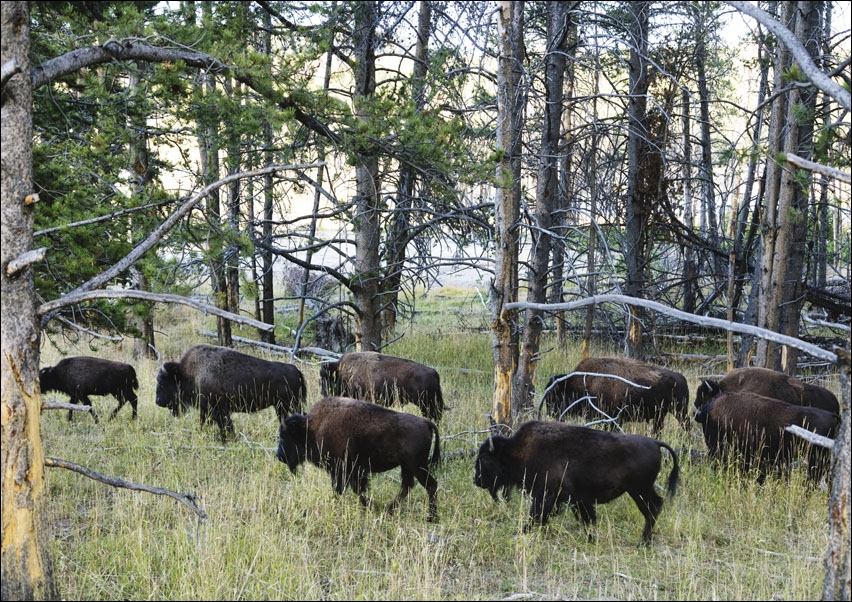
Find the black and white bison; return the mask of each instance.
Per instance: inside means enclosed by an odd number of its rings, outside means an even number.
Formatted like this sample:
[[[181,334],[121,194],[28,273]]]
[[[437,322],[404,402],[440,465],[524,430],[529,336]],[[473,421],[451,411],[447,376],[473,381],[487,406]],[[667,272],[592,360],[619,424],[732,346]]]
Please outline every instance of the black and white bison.
[[[55,366],[42,368],[39,372],[40,388],[42,392],[57,391],[70,395],[70,403],[92,406],[89,395],[112,395],[119,401],[118,405],[109,417],[114,418],[125,403],[129,403],[132,409],[132,419],[137,418],[137,396],[135,391],[139,385],[134,367],[126,363],[89,356],[76,356],[62,359]],[[99,421],[93,407],[91,413],[94,420]],[[73,411],[69,410],[68,420],[73,420]]]
[[[307,394],[305,379],[301,371],[292,364],[262,359],[224,347],[201,344],[188,349],[178,362],[165,362],[157,375],[156,404],[161,407],[169,408],[173,415],[179,416],[190,406],[199,406],[202,427],[212,418],[219,427],[221,436],[224,440],[227,432],[233,434],[234,428],[230,413],[235,412],[255,412],[274,406],[279,422],[291,413],[301,411]]]
[[[368,402],[342,397],[325,397],[316,403],[307,415],[297,414],[285,418],[279,429],[278,460],[286,463],[292,473],[307,460],[329,472],[335,492],[342,494],[348,485],[357,494],[362,505],[369,506],[370,502],[366,496],[369,474],[384,472],[399,466],[401,470],[401,487],[399,493],[387,510],[391,514],[407,496],[417,478],[427,491],[429,507],[427,521],[437,522],[437,482],[432,472],[440,460],[440,440],[437,426],[433,421],[411,414],[393,410]],[[434,433],[434,449],[429,456]]]
[[[765,368],[753,367],[733,369],[720,380],[704,379],[696,390],[695,407],[700,408],[721,392],[748,392],[779,400],[796,405],[813,407],[840,415],[838,398],[829,390],[819,386],[806,383],[785,373]]]
[[[803,451],[807,449],[808,476],[811,481],[818,483],[830,468],[831,450],[807,442],[803,439],[785,430],[787,426],[796,425],[826,437],[835,438],[840,418],[833,413],[816,408],[795,405],[749,392],[731,392],[720,394],[702,406],[696,414],[695,419],[701,426],[710,457],[717,460],[731,462],[747,471],[756,467],[758,482],[762,484],[770,470],[783,474],[790,468],[791,464]]]
[[[626,420],[652,421],[655,435],[661,432],[666,415],[670,413],[676,417],[688,432],[691,428],[691,414],[689,404],[689,390],[686,378],[678,372],[628,358],[585,358],[580,361],[570,375],[554,375],[549,381],[542,400],[551,416],[560,417],[564,414],[583,416],[594,419],[601,418],[600,410],[613,419],[621,413]]]
[[[395,401],[401,405],[411,403],[418,407],[426,418],[439,422],[444,410],[444,405],[438,372],[433,368],[411,360],[374,352],[350,352],[343,355],[338,361],[323,363],[320,368],[320,383],[323,396],[344,396],[379,403],[386,406],[392,405]]]
[[[496,501],[500,492],[506,498],[512,489],[519,488],[531,494],[530,518],[532,522],[545,525],[552,511],[558,511],[562,503],[567,503],[586,529],[597,521],[595,505],[608,502],[626,493],[634,500],[645,519],[642,542],[646,543],[651,540],[653,528],[662,508],[663,500],[655,491],[655,481],[661,467],[661,447],[667,449],[672,457],[674,465],[669,475],[667,487],[670,496],[675,493],[679,479],[679,469],[676,452],[661,441],[646,436],[613,433],[596,429],[550,421],[530,421],[521,425],[512,436],[493,435],[481,445],[476,461],[474,484],[487,490]]]

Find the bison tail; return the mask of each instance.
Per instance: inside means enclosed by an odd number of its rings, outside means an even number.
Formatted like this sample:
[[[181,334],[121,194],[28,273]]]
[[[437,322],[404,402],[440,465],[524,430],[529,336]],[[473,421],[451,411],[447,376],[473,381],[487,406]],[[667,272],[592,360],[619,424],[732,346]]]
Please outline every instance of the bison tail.
[[[679,466],[676,452],[668,445],[661,441],[657,441],[658,445],[667,449],[672,457],[673,463],[673,467],[669,475],[667,486],[667,491],[669,496],[673,496],[676,492],[679,481]]]
[[[434,432],[435,441],[434,439],[434,447],[430,462],[430,467],[436,467],[441,461],[440,445],[440,441],[439,432],[437,426],[434,422],[430,421],[429,422],[430,429]]]

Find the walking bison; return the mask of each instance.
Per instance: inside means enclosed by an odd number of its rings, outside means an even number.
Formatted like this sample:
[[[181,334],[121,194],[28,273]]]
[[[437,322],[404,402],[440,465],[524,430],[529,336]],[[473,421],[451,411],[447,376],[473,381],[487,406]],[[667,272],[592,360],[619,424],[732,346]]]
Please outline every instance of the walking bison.
[[[125,403],[129,403],[132,409],[132,418],[137,419],[137,396],[135,391],[139,386],[134,366],[125,363],[90,356],[76,356],[62,359],[55,366],[43,368],[38,372],[41,392],[57,391],[70,395],[70,403],[92,406],[91,414],[96,423],[98,419],[90,400],[89,395],[111,395],[118,400],[118,405],[109,418],[114,418]],[[68,421],[73,420],[73,411],[69,410]]]
[[[444,409],[439,373],[433,368],[411,360],[374,352],[350,352],[343,355],[338,361],[323,363],[320,368],[321,391],[324,396],[344,396],[379,403],[386,406],[392,405],[395,401],[401,405],[411,403],[418,407],[424,416],[436,422],[440,422]]]
[[[307,415],[295,414],[284,419],[279,428],[278,461],[285,462],[292,473],[306,460],[328,472],[336,492],[341,495],[348,486],[357,494],[362,505],[369,506],[370,502],[366,496],[369,474],[384,472],[399,466],[401,470],[401,489],[387,511],[391,514],[407,496],[417,479],[427,491],[429,507],[427,518],[429,522],[437,522],[437,507],[436,502],[437,482],[431,471],[440,460],[440,440],[437,427],[433,421],[410,414],[393,410],[371,403],[344,397],[325,397],[314,405]],[[429,454],[434,434],[434,445],[430,460]]]
[[[301,411],[306,397],[306,385],[304,377],[300,370],[292,364],[262,359],[224,347],[202,344],[189,348],[178,362],[165,362],[157,375],[156,404],[161,407],[169,408],[173,415],[180,416],[190,405],[199,407],[202,427],[211,419],[219,426],[221,438],[225,439],[226,433],[233,434],[234,429],[231,412],[254,412],[274,406],[279,422],[290,413]]]
[[[689,388],[685,377],[677,372],[628,358],[585,358],[578,363],[571,374],[552,376],[542,399],[549,413],[557,418],[565,414],[601,418],[601,411],[613,419],[623,413],[625,420],[651,420],[655,434],[660,434],[667,414],[673,414],[688,432],[691,428],[691,418],[689,404]]]
[[[702,406],[694,418],[701,426],[710,457],[720,461],[732,462],[744,470],[756,469],[758,482],[763,483],[769,470],[782,474],[789,470],[792,462],[802,453],[807,452],[808,478],[817,483],[826,475],[830,466],[831,450],[808,442],[786,430],[786,426],[797,425],[824,437],[835,438],[840,418],[833,413],[815,408],[797,405],[747,392],[729,392],[720,394]]]
[[[700,408],[718,394],[724,392],[748,392],[783,401],[795,405],[813,407],[840,415],[838,398],[829,390],[823,387],[806,383],[785,373],[769,369],[756,367],[733,369],[720,380],[704,379],[696,390],[695,407]]]
[[[655,492],[655,481],[661,467],[661,447],[669,451],[674,465],[669,475],[667,486],[669,496],[675,493],[679,479],[679,469],[676,452],[664,442],[645,436],[612,433],[591,428],[548,421],[532,421],[522,424],[512,436],[493,435],[480,446],[475,468],[474,484],[488,491],[496,502],[500,493],[507,497],[512,489],[518,488],[531,494],[530,520],[545,525],[551,512],[558,512],[562,503],[567,503],[586,529],[597,522],[595,505],[608,502],[626,493],[633,499],[645,519],[642,542],[650,542],[654,526],[663,506],[663,499]]]

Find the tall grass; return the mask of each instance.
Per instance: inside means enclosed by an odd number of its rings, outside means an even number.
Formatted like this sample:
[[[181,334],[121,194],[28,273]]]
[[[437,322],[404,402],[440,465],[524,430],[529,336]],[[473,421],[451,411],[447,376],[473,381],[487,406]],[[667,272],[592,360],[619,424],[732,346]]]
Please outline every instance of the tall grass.
[[[136,365],[141,387],[138,420],[132,421],[127,407],[113,421],[106,418],[116,402],[111,398],[93,398],[103,420],[98,425],[81,412],[69,423],[64,411],[45,412],[42,423],[46,454],[76,462],[110,476],[196,495],[208,518],[202,521],[172,498],[110,487],[62,469],[50,468],[45,479],[64,599],[296,600],[411,599],[608,599],[815,600],[821,593],[827,537],[828,492],[806,485],[802,469],[758,487],[754,478],[705,462],[697,424],[688,434],[670,418],[661,437],[679,451],[683,479],[678,494],[666,501],[650,547],[638,546],[644,519],[627,495],[598,508],[599,521],[592,539],[568,510],[553,518],[546,527],[525,531],[530,499],[518,493],[498,504],[473,484],[473,455],[486,434],[493,393],[493,360],[485,310],[474,293],[449,288],[418,301],[419,314],[387,352],[438,367],[448,409],[441,425],[444,462],[439,470],[438,524],[426,523],[427,497],[419,483],[394,517],[382,512],[399,490],[398,470],[371,477],[372,509],[363,509],[352,492],[337,497],[325,472],[306,464],[293,476],[275,457],[277,432],[274,411],[233,415],[237,435],[223,446],[214,425],[200,430],[197,410],[177,419],[154,404],[155,380],[160,361],[132,359],[130,348],[67,346],[66,352],[125,360]],[[196,331],[213,329],[213,322],[179,308],[165,308],[158,320],[161,360],[176,359],[190,345],[207,340]],[[543,355],[536,378],[539,392],[553,372],[568,372],[579,359],[579,344]],[[298,361],[308,381],[309,405],[319,399],[318,363]],[[42,365],[52,365],[61,354],[45,342]],[[684,365],[692,391],[698,383],[699,371]],[[628,424],[628,431],[649,434],[648,425]],[[664,458],[661,486],[672,463]],[[46,399],[67,400],[53,392]]]

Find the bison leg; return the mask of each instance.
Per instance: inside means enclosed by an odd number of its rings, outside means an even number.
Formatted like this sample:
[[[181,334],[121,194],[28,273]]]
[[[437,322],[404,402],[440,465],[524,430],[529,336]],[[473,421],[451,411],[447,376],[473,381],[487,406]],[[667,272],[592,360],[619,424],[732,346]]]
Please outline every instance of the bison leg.
[[[111,413],[110,418],[111,419],[115,418],[118,413],[124,405],[125,403],[129,402],[132,409],[132,418],[137,419],[137,408],[138,400],[136,395],[132,390],[121,390],[116,397],[119,403],[115,410]]]
[[[403,467],[401,470],[401,485],[399,493],[388,508],[388,513],[393,514],[396,509],[403,500],[407,497],[415,482],[414,476],[410,471]]]
[[[652,538],[652,532],[655,524],[663,505],[663,499],[654,491],[652,483],[651,487],[643,491],[629,491],[628,493],[634,501],[645,518],[645,524],[642,536],[642,544],[646,544],[650,542]]]
[[[547,492],[541,495],[535,494],[532,495],[532,502],[530,510],[530,517],[532,521],[538,523],[542,526],[546,524],[556,502],[557,498],[556,494]]]
[[[78,397],[72,396],[70,400],[71,403],[76,405],[77,404],[91,407],[90,413],[96,425],[99,423],[99,419],[96,413],[92,403],[90,399],[87,395],[81,395]],[[73,410],[69,410],[68,418],[69,422],[73,420]]]
[[[577,501],[571,500],[570,505],[573,513],[577,519],[587,531],[589,541],[594,541],[594,527],[597,522],[596,508],[594,504],[581,501]]]
[[[428,470],[424,469],[417,472],[417,476],[418,480],[427,491],[429,503],[429,509],[427,517],[427,522],[438,522],[437,511],[437,504],[436,497],[438,484],[436,479],[431,474]]]

